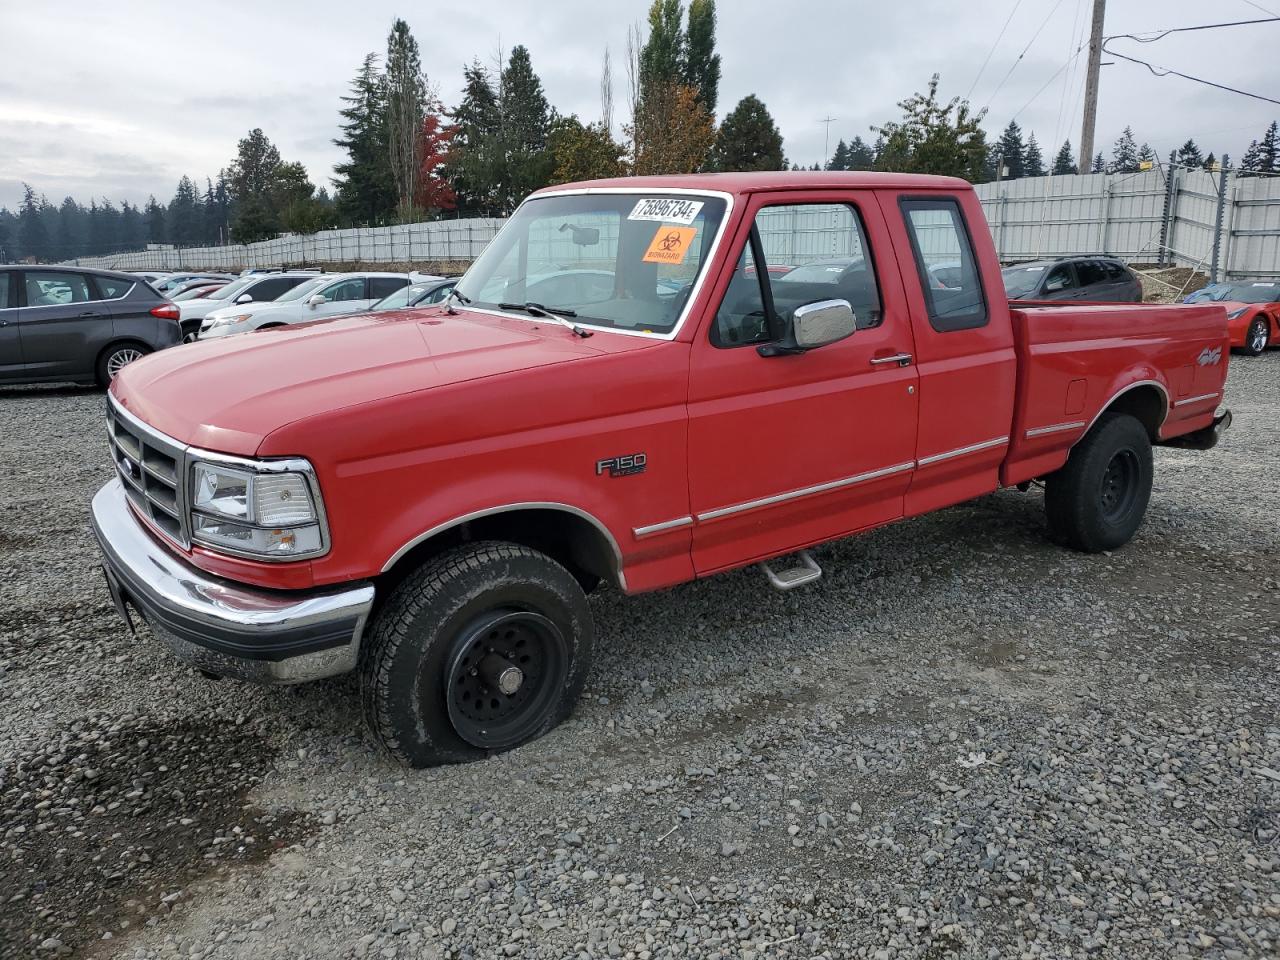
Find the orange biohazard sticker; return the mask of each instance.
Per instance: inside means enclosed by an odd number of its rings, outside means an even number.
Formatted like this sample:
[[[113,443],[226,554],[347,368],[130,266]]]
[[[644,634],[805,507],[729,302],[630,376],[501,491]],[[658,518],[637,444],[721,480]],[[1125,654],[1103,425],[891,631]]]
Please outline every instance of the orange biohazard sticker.
[[[663,264],[678,264],[682,263],[697,231],[694,227],[664,225],[660,226],[643,257],[644,262]]]

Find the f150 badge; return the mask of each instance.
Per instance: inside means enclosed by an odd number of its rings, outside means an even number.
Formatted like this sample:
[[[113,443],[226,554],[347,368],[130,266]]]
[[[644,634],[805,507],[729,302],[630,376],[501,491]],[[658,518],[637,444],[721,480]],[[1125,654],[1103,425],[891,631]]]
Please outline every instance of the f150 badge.
[[[643,473],[647,465],[647,455],[641,452],[602,459],[596,462],[595,472],[598,477],[607,472],[611,478],[624,477]]]
[[[1221,347],[1210,348],[1206,347],[1200,353],[1197,359],[1198,364],[1201,366],[1217,365],[1221,359],[1222,351]]]

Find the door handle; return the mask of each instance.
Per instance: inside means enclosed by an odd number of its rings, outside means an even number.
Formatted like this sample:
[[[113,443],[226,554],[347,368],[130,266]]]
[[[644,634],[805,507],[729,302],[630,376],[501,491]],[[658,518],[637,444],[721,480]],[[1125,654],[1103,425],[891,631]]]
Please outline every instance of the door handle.
[[[909,366],[912,362],[913,358],[912,354],[908,353],[900,353],[883,357],[874,357],[869,362],[874,366],[878,366],[888,364],[896,364],[901,367]]]

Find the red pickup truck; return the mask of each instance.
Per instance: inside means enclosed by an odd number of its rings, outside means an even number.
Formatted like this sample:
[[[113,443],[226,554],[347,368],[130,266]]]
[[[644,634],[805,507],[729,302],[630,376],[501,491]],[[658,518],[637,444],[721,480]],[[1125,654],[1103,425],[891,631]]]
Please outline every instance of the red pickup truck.
[[[127,620],[133,607],[179,656],[209,674],[268,682],[299,682],[357,670],[370,728],[392,755],[413,766],[467,760],[543,735],[571,712],[592,661],[593,625],[586,594],[602,580],[638,594],[754,563],[782,590],[821,575],[807,547],[1043,478],[1050,533],[1070,547],[1098,552],[1123,546],[1140,526],[1152,488],[1153,443],[1209,449],[1230,420],[1218,412],[1227,371],[1227,323],[1221,306],[1009,305],[978,200],[967,182],[928,176],[787,172],[622,179],[546,188],[525,201],[442,305],[352,316],[183,346],[136,361],[114,381],[107,404],[110,445],[118,473],[91,505],[111,592]]]

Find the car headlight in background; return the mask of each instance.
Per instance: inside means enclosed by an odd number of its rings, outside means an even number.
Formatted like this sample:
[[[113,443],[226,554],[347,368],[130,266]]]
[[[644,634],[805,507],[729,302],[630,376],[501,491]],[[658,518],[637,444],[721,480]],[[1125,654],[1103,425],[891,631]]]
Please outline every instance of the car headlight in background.
[[[1240,317],[1245,313],[1247,308],[1241,308],[1227,314],[1227,319],[1235,319]]]
[[[241,314],[241,315],[213,318],[207,321],[206,328],[214,328],[222,326],[228,326],[247,321],[253,317],[252,313]]]
[[[193,542],[226,552],[267,559],[294,560],[320,555],[327,550],[327,538],[314,471],[305,460],[296,459],[288,461],[238,462],[233,465],[196,459],[191,471],[191,532]]]

